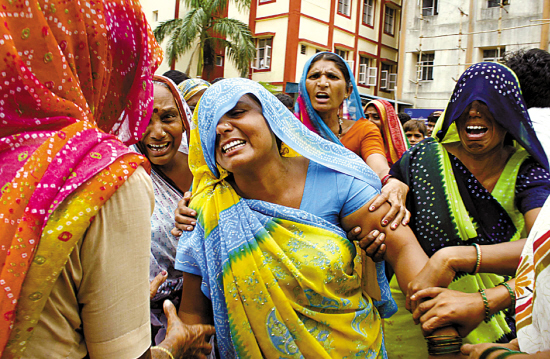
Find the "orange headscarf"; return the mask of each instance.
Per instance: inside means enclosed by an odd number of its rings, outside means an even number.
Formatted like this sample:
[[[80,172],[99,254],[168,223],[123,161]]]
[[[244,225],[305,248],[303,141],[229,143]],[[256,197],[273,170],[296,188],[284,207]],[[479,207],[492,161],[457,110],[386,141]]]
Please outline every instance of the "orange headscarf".
[[[391,167],[397,160],[399,160],[408,147],[406,138],[398,117],[392,105],[388,101],[379,99],[368,102],[365,109],[370,105],[374,106],[378,112],[382,127],[381,131],[384,143],[387,161]]]
[[[0,158],[3,167],[0,174],[0,357],[20,357],[52,288],[70,253],[102,206],[139,165],[148,163],[144,158],[131,152],[122,142],[129,144],[138,142],[148,123],[153,99],[151,77],[162,58],[159,46],[154,39],[138,2],[129,0],[85,1],[12,1],[2,3],[0,33]]]

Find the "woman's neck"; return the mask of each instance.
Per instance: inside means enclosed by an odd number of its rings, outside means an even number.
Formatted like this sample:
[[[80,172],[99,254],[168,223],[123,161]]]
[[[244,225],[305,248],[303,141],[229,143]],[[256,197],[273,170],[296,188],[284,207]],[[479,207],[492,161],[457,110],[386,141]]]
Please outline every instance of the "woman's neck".
[[[237,192],[241,197],[260,200],[285,206],[295,208],[299,208],[301,203],[309,161],[303,157],[295,157],[289,158],[277,156],[278,158],[271,159],[254,166],[248,166],[250,170],[235,172],[233,174],[233,184]]]
[[[460,142],[444,145],[448,151],[457,157],[476,178],[490,193],[496,184],[510,157],[515,151],[514,147],[508,146],[499,146],[487,153],[483,154],[474,154],[470,153],[464,149]]]
[[[177,186],[180,191],[184,192],[188,191],[191,186],[193,180],[193,176],[189,168],[188,163],[188,157],[185,153],[177,152],[173,159],[168,164],[158,167],[163,173],[166,176]]]
[[[324,112],[325,113],[318,113],[323,122],[334,132],[335,128],[338,133],[339,123],[338,109],[336,109],[336,110]]]

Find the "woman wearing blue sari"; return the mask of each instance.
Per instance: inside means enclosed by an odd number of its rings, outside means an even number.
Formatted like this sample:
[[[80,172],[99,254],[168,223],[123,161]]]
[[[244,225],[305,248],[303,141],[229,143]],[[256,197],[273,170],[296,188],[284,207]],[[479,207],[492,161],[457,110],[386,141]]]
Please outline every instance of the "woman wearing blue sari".
[[[184,272],[183,296],[179,314],[185,323],[215,323],[219,352],[223,358],[244,357],[290,358],[309,357],[315,358],[352,357],[386,358],[380,317],[391,315],[395,309],[381,263],[371,275],[378,293],[363,297],[355,246],[345,238],[344,231],[359,225],[368,230],[377,229],[388,236],[386,257],[394,267],[403,289],[428,260],[408,227],[387,230],[379,225],[388,204],[373,212],[369,212],[369,205],[380,191],[380,181],[360,158],[344,147],[325,140],[306,128],[272,95],[259,84],[245,79],[229,79],[212,85],[204,94],[193,117],[189,155],[194,191],[190,207],[197,212],[197,225],[179,244],[175,267]],[[318,197],[319,191],[329,185],[335,190]]]

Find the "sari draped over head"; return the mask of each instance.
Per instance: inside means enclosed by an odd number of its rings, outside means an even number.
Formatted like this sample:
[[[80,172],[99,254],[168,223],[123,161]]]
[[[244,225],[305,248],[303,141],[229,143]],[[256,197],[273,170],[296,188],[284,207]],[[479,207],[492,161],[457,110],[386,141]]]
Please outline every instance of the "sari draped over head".
[[[381,133],[383,137],[386,155],[386,158],[390,166],[399,160],[403,154],[407,149],[407,141],[401,124],[393,106],[387,100],[374,100],[367,103],[365,109],[370,105],[374,106],[378,112],[382,127]]]
[[[153,184],[155,203],[154,211],[151,217],[151,245],[150,268],[150,281],[164,269],[168,274],[167,279],[159,287],[156,294],[151,300],[151,323],[154,340],[156,344],[160,343],[165,337],[167,322],[163,309],[163,300],[170,299],[177,308],[180,302],[183,278],[180,271],[174,269],[178,239],[171,234],[175,221],[174,213],[187,188],[179,188],[169,177],[165,175],[161,168],[151,162],[151,177]],[[175,84],[167,77],[155,75],[153,79],[154,83],[161,83],[166,85],[174,98],[182,123],[183,136],[178,151],[188,155],[188,148],[189,124],[192,114],[181,92]],[[143,155],[147,156],[147,152],[141,140],[134,148]]]
[[[313,56],[306,62],[299,85],[299,94],[295,106],[295,111],[299,116],[300,121],[309,129],[324,138],[337,144],[341,144],[337,137],[324,122],[317,113],[313,107],[306,88],[306,84],[307,74],[314,58],[325,53],[328,53],[339,56],[330,52],[322,52]],[[360,96],[353,73],[346,61],[342,59],[347,69],[353,89],[349,97],[343,101],[341,108],[342,117],[346,119],[356,121],[365,117]]]
[[[184,99],[187,101],[202,90],[206,90],[210,85],[210,83],[204,80],[200,79],[189,79],[182,82],[178,85],[178,89],[182,92]]]
[[[516,320],[517,334],[520,350],[531,354],[550,350],[550,315],[548,311],[550,307],[550,199],[548,199],[539,214],[524,246],[517,272],[515,285],[516,305]]]
[[[340,357],[351,354],[363,357],[386,357],[378,310],[382,316],[392,315],[394,309],[382,266],[376,277],[382,293],[382,300],[373,304],[371,299],[362,297],[360,280],[353,267],[355,248],[339,227],[307,212],[262,201],[240,198],[227,180],[229,173],[215,163],[216,127],[221,117],[235,106],[238,100],[245,94],[252,94],[260,101],[263,115],[274,134],[293,150],[312,161],[362,180],[380,191],[380,181],[361,159],[343,147],[325,140],[309,130],[289,112],[283,104],[260,85],[247,79],[226,79],[213,85],[205,92],[193,117],[190,151],[190,167],[194,175],[194,192],[190,207],[197,211],[197,225],[186,241],[179,244],[176,267],[190,273],[202,276],[202,291],[212,302],[214,319],[220,352],[223,358],[243,357],[298,358],[304,355],[321,358]]]
[[[0,174],[1,197],[0,204],[0,316],[0,357],[9,358],[21,355],[53,287],[71,252],[102,206],[138,167],[147,163],[144,157],[131,152],[125,145],[138,142],[148,123],[152,101],[152,75],[162,58],[161,51],[152,34],[139,3],[119,0],[85,3],[78,2],[16,1],[3,3],[0,47],[2,83],[0,87],[0,160],[2,167]]]
[[[526,232],[523,214],[531,209],[541,207],[550,191],[550,185],[547,168],[548,161],[534,132],[521,95],[518,81],[513,72],[500,63],[482,63],[471,66],[459,79],[444,115],[440,116],[434,130],[438,137],[427,139],[405,153],[399,162],[392,167],[391,174],[411,186],[407,206],[412,214],[410,225],[425,252],[430,256],[443,247],[478,244],[488,245],[525,238]],[[455,122],[470,104],[477,99],[487,105],[496,122],[505,128],[516,146],[493,190],[489,192],[458,158],[448,152],[442,144],[459,141]],[[406,352],[412,348],[425,348],[424,341],[420,329],[406,326],[413,321],[409,313],[402,308],[386,325],[387,341]],[[469,343],[506,342],[515,336],[512,317],[500,312],[491,316],[489,322],[483,322],[464,339]],[[493,287],[504,281],[504,277],[485,273],[473,275],[459,272],[448,288],[465,292],[472,292]],[[391,281],[392,292],[398,303],[405,298],[399,296],[396,278]],[[409,336],[415,339],[405,340]],[[424,354],[420,350],[419,357]]]

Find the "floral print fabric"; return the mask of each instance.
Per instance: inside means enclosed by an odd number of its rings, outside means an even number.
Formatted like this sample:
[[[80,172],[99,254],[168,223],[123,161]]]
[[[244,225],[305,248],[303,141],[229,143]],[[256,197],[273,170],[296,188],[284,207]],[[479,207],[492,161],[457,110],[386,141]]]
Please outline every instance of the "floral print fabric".
[[[353,266],[355,248],[346,238],[342,230],[326,221],[307,212],[260,201],[240,198],[225,178],[230,174],[215,163],[215,129],[220,118],[233,107],[243,95],[250,93],[260,100],[264,117],[272,130],[288,147],[315,162],[362,180],[379,191],[381,182],[359,157],[341,146],[327,141],[310,131],[288,111],[284,105],[260,85],[244,78],[219,81],[205,92],[193,117],[190,148],[190,167],[194,175],[194,192],[190,207],[197,211],[197,225],[194,231],[178,245],[176,268],[202,277],[202,291],[212,302],[219,349],[222,358],[244,357],[297,358],[305,356],[324,358],[337,357],[385,357],[380,316],[391,315],[395,309],[384,274],[377,272],[383,300],[378,303],[362,296],[360,279]]]

